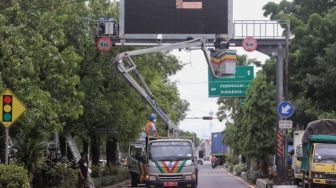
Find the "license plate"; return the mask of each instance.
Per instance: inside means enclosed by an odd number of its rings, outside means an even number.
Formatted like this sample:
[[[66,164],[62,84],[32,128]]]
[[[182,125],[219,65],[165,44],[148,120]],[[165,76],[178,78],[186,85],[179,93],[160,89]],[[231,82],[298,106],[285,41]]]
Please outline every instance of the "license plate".
[[[176,182],[164,182],[164,186],[167,187],[173,187],[178,185],[178,183]]]

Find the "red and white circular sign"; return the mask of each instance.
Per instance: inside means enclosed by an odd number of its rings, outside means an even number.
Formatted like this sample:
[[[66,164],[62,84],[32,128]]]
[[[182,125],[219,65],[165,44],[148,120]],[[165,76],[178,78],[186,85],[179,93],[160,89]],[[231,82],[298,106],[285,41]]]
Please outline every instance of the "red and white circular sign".
[[[112,46],[112,41],[109,37],[105,36],[103,36],[99,38],[96,42],[96,46],[99,51],[103,52],[107,52],[111,50]]]
[[[247,37],[243,40],[242,45],[243,47],[246,51],[251,52],[257,49],[257,40],[255,38],[251,37]]]

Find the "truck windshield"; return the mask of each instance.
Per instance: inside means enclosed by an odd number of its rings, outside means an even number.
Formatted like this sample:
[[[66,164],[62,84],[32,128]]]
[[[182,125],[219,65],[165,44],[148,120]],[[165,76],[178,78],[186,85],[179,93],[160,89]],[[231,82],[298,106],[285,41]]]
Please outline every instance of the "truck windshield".
[[[150,144],[150,150],[149,148],[150,154],[150,158],[154,160],[176,160],[187,159],[191,159],[193,155],[191,143],[190,142],[172,141],[164,141],[162,142],[154,142]]]
[[[336,144],[318,143],[315,147],[315,155],[314,157],[317,162],[319,161],[334,163],[336,162]]]

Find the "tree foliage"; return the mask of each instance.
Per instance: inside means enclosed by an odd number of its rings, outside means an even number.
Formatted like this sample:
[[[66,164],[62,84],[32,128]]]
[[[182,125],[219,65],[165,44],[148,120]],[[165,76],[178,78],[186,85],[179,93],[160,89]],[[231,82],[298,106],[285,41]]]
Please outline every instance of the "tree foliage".
[[[272,19],[289,19],[291,22],[291,32],[293,36],[290,46],[289,61],[289,86],[290,98],[294,103],[296,107],[296,111],[294,119],[296,125],[305,126],[310,121],[321,117],[321,114],[331,114],[336,110],[334,93],[336,92],[336,85],[334,84],[336,65],[335,61],[336,43],[336,35],[334,31],[336,28],[336,2],[332,1],[300,0],[296,0],[289,2],[284,0],[280,4],[270,3],[264,6],[264,16],[270,15]]]
[[[248,91],[245,104],[238,116],[235,122],[239,128],[241,132],[239,133],[241,138],[240,142],[239,151],[246,156],[258,159],[262,159],[268,154],[272,153],[274,149],[276,117],[274,96],[276,95],[275,85],[266,82],[266,77],[261,73],[259,73],[252,83]]]
[[[198,138],[196,133],[187,131],[180,130],[179,133],[179,138],[186,139],[188,139],[192,141],[192,143],[193,141],[195,146],[199,146],[200,144],[200,138]]]
[[[336,60],[336,35],[334,31],[336,26],[336,10],[334,1],[308,0],[299,0],[289,1],[284,0],[279,3],[270,2],[263,7],[264,16],[268,16],[273,20],[290,20],[292,37],[289,52],[289,71],[288,75],[289,81],[289,95],[287,100],[293,101],[296,111],[292,119],[297,128],[304,128],[308,122],[320,118],[335,118],[335,113],[336,103],[334,95],[336,92],[336,85],[334,84],[336,67],[335,58]],[[227,104],[220,113],[232,113],[226,116],[233,118],[234,122],[227,125],[225,142],[235,149],[247,156],[258,158],[262,158],[268,153],[272,153],[275,139],[274,134],[276,116],[275,109],[275,65],[273,60],[266,62],[263,66],[262,72],[258,74],[250,87],[243,107],[238,107],[238,102],[227,103],[238,99],[220,99],[219,104]]]

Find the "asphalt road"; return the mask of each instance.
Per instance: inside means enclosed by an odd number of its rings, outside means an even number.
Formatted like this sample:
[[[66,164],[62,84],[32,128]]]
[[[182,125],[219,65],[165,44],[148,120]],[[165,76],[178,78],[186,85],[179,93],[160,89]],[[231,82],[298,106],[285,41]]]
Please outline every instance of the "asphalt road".
[[[220,166],[214,169],[212,169],[209,163],[205,163],[205,164],[200,166],[199,175],[199,181],[198,188],[249,188],[250,186],[237,178],[237,177],[233,176],[225,171],[222,166]]]
[[[210,162],[205,162],[205,164],[203,165],[199,165],[199,179],[198,188],[251,188],[254,186],[250,186],[242,181],[242,180],[238,178],[233,176],[225,171],[222,166],[212,169],[209,163]],[[134,188],[130,186],[130,182],[129,181],[122,185],[118,185],[118,187],[123,188]],[[137,187],[145,187],[145,185],[141,185],[141,184]]]

